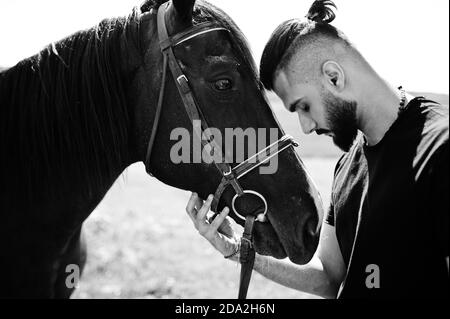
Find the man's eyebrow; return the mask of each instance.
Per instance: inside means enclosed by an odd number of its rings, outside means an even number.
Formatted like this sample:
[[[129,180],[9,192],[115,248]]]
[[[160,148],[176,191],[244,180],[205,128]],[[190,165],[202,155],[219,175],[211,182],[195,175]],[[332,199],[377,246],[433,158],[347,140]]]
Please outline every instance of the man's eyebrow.
[[[289,112],[293,113],[296,112],[297,105],[303,100],[303,97],[290,104],[289,108]]]

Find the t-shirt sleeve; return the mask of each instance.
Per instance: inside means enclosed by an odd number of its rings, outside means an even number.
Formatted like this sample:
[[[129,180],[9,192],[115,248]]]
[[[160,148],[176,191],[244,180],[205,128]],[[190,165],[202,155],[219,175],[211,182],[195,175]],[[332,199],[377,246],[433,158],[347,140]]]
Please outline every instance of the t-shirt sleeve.
[[[434,218],[434,230],[437,240],[438,250],[445,257],[449,257],[449,216],[450,212],[449,201],[449,167],[450,163],[449,154],[449,144],[447,143],[434,155],[436,155],[431,168],[431,188],[432,194],[431,198],[432,210],[432,215]]]

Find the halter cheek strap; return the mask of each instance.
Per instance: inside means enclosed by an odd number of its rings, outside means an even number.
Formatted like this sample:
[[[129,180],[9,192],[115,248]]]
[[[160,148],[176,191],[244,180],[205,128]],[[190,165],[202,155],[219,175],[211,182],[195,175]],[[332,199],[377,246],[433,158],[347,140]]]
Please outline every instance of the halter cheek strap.
[[[165,22],[165,15],[167,4],[160,7],[158,11],[157,20],[158,32],[160,48],[163,56],[163,69],[160,90],[155,118],[145,160],[147,165],[150,161],[159,124],[164,98],[167,69],[168,65],[172,75],[186,111],[191,121],[200,121],[202,124],[202,132],[207,128],[205,118],[198,107],[190,87],[188,79],[182,71],[177,61],[173,51],[174,46],[211,31],[229,31],[211,23],[206,23],[192,27],[185,31],[170,38],[168,34]],[[198,135],[203,147],[210,143],[215,150],[219,150],[218,145],[213,141],[208,142],[201,138],[203,137]],[[215,164],[222,173],[227,172],[231,167],[217,163]]]

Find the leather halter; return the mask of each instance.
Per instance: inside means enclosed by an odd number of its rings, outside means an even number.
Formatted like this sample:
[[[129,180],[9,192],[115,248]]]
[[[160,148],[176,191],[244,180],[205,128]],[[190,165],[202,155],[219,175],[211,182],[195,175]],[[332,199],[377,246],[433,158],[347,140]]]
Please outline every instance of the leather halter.
[[[203,147],[209,145],[216,152],[223,152],[211,136],[207,134],[208,124],[200,108],[190,87],[188,78],[183,73],[174,54],[173,48],[200,35],[211,32],[229,32],[229,30],[211,22],[204,23],[194,26],[183,32],[169,37],[165,21],[166,8],[171,4],[169,2],[160,6],[157,13],[157,22],[159,42],[163,58],[163,69],[158,102],[153,126],[147,149],[145,164],[149,167],[153,147],[158,129],[164,98],[167,70],[168,65],[187,114],[192,122],[201,121],[201,132],[196,132]],[[277,141],[250,158],[233,168],[226,162],[223,156],[221,162],[213,162],[223,177],[215,193],[211,209],[216,212],[223,192],[231,185],[236,193],[232,202],[232,208],[236,216],[246,221],[243,238],[241,244],[240,261],[242,265],[239,299],[245,299],[247,292],[253,266],[255,253],[252,242],[253,227],[256,220],[255,214],[261,212],[255,211],[245,216],[237,211],[235,207],[236,199],[246,194],[251,194],[259,197],[265,206],[263,214],[267,214],[268,206],[264,196],[252,190],[244,190],[239,183],[239,179],[257,168],[291,146],[298,146],[291,136],[286,135]],[[204,133],[207,137],[206,141],[201,137]]]

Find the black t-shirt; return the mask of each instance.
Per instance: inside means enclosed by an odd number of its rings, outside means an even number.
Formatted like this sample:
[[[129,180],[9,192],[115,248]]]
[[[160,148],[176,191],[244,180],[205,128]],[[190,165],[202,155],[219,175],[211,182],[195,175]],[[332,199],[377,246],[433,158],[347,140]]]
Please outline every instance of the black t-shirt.
[[[449,277],[446,260],[449,254],[449,127],[448,106],[443,106],[423,98],[416,98],[409,103],[407,110],[394,123],[380,142],[372,147],[365,146],[364,137],[360,137],[351,150],[341,158],[336,167],[330,208],[326,222],[335,228],[338,241],[347,269],[347,275],[339,293],[339,298],[396,298],[449,297]]]

